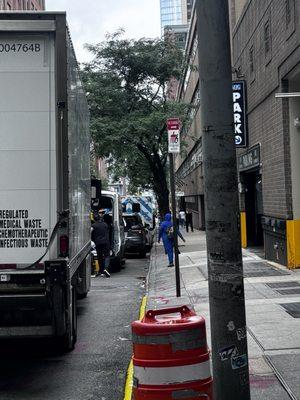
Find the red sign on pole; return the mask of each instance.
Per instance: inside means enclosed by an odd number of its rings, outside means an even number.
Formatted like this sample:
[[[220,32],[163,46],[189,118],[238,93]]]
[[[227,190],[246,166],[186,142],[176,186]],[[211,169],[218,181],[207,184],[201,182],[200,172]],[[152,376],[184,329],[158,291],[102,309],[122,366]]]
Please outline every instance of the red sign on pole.
[[[172,130],[180,130],[180,122],[179,118],[172,118],[167,120],[167,128],[168,132],[170,130],[174,131]]]

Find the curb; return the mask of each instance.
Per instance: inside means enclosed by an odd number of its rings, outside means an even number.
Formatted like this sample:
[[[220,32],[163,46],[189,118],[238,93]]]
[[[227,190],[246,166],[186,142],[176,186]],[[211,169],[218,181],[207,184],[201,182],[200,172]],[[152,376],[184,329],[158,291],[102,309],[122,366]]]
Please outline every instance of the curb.
[[[125,389],[124,396],[123,400],[131,400],[132,398],[133,377],[133,362],[131,358],[127,371],[127,375],[125,385]],[[147,296],[144,296],[142,300],[140,308],[139,317],[140,320],[144,317],[146,309],[147,300]]]
[[[151,250],[150,255],[149,269],[146,277],[145,292],[146,293],[142,300],[140,307],[139,318],[140,321],[144,316],[146,311],[149,289],[149,283],[150,279],[149,279],[151,267],[152,267],[152,264],[156,257],[156,248],[157,244],[156,239],[153,244],[153,246]],[[133,376],[133,362],[131,358],[127,371],[127,375],[125,385],[124,397],[123,400],[131,400],[132,398]]]

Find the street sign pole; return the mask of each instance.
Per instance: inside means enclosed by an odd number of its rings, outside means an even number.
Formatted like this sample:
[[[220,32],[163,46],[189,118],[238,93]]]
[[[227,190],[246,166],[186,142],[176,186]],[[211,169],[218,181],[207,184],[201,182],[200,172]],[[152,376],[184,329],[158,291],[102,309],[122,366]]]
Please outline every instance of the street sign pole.
[[[173,221],[174,241],[174,252],[175,266],[176,288],[176,295],[177,297],[181,297],[180,273],[179,261],[178,242],[178,231],[176,213],[176,203],[175,192],[174,165],[174,161],[173,154],[171,153],[169,154],[170,170],[170,184],[171,194],[172,216]]]
[[[174,237],[174,255],[175,267],[176,289],[176,296],[181,298],[180,270],[179,262],[178,241],[178,230],[176,214],[176,206],[175,183],[174,161],[173,154],[178,154],[180,151],[180,122],[178,118],[174,118],[167,121],[168,133],[169,165],[170,163],[170,183],[172,216]]]

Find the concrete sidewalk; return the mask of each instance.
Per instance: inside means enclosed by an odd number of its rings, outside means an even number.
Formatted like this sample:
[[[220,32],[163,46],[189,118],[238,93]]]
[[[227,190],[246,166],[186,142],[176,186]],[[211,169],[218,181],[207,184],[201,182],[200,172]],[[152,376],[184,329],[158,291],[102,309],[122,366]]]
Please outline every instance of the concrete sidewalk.
[[[300,399],[300,271],[290,271],[283,267],[269,263],[253,252],[246,250],[243,251],[249,356],[252,400],[277,400]],[[182,297],[176,299],[175,280],[175,268],[167,268],[167,257],[164,253],[163,246],[156,243],[152,250],[150,268],[148,279],[148,300],[147,309],[156,309],[170,306],[188,304],[192,305],[197,313],[206,318],[208,339],[210,346],[210,323],[207,272],[206,247],[205,232],[193,232],[185,235],[186,241],[185,245],[179,247],[181,252],[180,257]]]

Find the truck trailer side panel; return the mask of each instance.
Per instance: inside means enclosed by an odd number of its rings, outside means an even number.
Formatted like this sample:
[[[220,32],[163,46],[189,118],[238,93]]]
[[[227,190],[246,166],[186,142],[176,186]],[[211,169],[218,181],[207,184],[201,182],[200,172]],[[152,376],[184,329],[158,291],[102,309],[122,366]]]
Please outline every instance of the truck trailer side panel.
[[[70,236],[72,240],[70,244],[70,252],[71,258],[77,255],[88,243],[90,248],[90,229],[91,229],[89,216],[91,196],[90,177],[90,148],[89,125],[89,112],[85,93],[83,89],[79,75],[77,62],[69,36],[67,36],[68,50],[68,128],[69,154],[69,194],[70,214],[72,217],[70,221]]]
[[[54,41],[53,35],[48,33],[38,34],[0,33],[0,85],[1,89],[0,104],[1,127],[0,132],[0,170],[2,171],[0,189],[0,238],[1,264],[30,264],[36,260],[44,253],[47,246],[50,234],[56,222],[57,198],[56,171],[56,139],[55,106]]]

